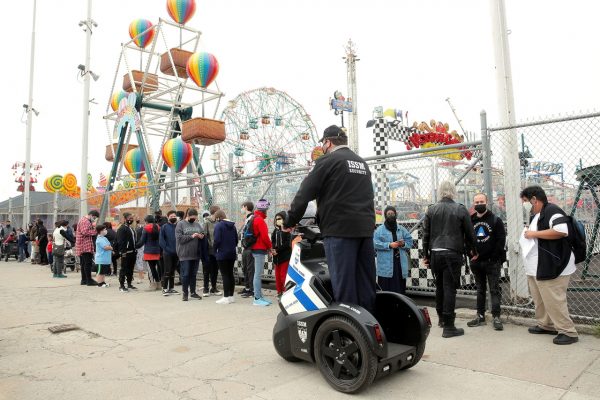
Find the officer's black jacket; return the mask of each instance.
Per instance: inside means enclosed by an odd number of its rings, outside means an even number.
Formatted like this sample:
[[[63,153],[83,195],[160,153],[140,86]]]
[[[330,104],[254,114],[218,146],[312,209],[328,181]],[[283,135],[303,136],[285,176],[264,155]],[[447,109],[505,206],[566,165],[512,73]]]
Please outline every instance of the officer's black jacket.
[[[328,236],[353,238],[372,237],[375,225],[374,195],[370,171],[365,161],[347,147],[342,147],[321,157],[317,160],[313,169],[303,181],[291,205],[285,225],[289,227],[297,224],[303,216],[309,202],[316,198],[317,204],[317,217],[320,229],[324,237]]]

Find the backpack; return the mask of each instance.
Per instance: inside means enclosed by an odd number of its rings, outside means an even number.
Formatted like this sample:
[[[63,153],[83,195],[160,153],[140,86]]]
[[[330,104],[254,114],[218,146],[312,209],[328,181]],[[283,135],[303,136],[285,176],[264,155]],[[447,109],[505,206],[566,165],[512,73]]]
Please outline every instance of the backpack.
[[[244,226],[242,231],[242,235],[241,242],[243,248],[251,248],[256,242],[258,238],[254,235],[253,228],[254,216],[252,216]]]
[[[586,260],[587,252],[586,235],[584,226],[582,223],[572,216],[563,216],[554,220],[554,224],[563,223],[567,223],[569,231],[569,233],[567,238],[575,257],[575,264],[580,263]]]

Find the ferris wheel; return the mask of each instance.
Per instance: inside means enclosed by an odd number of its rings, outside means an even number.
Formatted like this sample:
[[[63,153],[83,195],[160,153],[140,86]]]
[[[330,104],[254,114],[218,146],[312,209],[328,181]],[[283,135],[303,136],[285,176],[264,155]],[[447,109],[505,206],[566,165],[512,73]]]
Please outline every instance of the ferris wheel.
[[[226,137],[225,141],[216,146],[215,150],[210,157],[214,164],[215,170],[219,172],[227,171],[229,154],[233,154],[234,173],[239,176],[249,176],[266,172],[281,171],[309,165],[312,151],[316,144],[316,129],[314,123],[301,105],[286,93],[273,88],[260,88],[242,93],[232,100],[224,110],[221,117],[225,123]]]

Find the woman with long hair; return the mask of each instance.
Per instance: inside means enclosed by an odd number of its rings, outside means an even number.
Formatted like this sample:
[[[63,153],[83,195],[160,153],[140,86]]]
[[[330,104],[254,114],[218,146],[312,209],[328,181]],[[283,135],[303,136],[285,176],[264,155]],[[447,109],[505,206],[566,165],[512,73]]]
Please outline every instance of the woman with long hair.
[[[158,263],[160,259],[160,249],[159,240],[160,226],[155,221],[155,217],[152,215],[146,215],[145,220],[146,224],[143,229],[141,237],[137,245],[138,248],[144,246],[143,253],[143,260],[147,262],[151,273],[151,280],[149,290],[160,290],[160,277],[158,269]]]

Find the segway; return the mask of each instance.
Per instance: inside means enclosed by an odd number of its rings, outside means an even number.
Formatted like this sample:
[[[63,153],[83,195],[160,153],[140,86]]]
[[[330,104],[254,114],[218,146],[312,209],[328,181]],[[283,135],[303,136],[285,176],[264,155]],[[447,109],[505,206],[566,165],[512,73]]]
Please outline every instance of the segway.
[[[423,355],[431,324],[427,309],[419,307],[408,297],[396,293],[380,291],[376,293],[376,310],[374,314],[357,305],[334,302],[324,249],[319,228],[314,226],[299,226],[297,230],[304,238],[294,245],[287,273],[285,291],[281,297],[279,304],[281,310],[273,330],[273,343],[278,354],[289,362],[304,361],[316,363],[326,381],[336,390],[347,393],[355,393],[368,387],[374,380],[391,374],[396,371],[408,369],[417,364]]]

